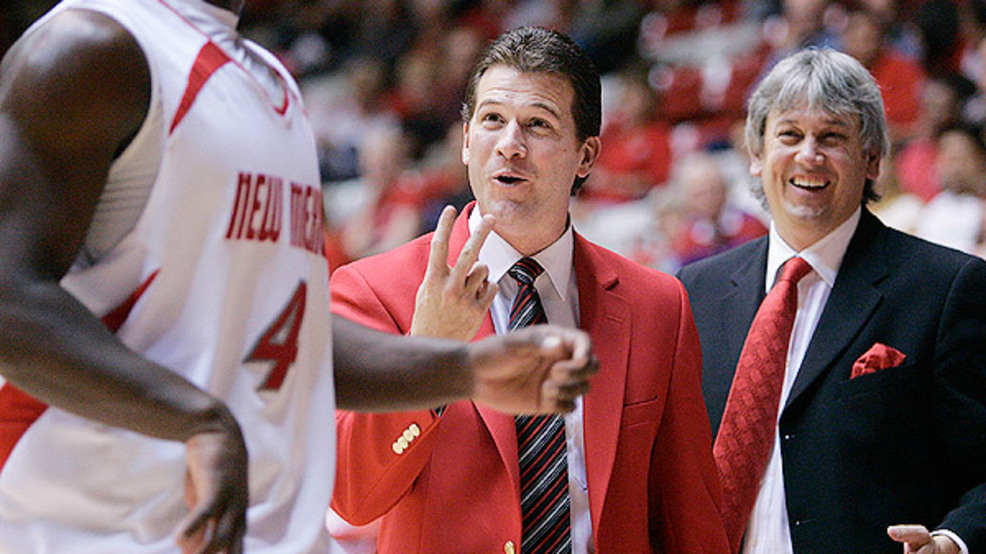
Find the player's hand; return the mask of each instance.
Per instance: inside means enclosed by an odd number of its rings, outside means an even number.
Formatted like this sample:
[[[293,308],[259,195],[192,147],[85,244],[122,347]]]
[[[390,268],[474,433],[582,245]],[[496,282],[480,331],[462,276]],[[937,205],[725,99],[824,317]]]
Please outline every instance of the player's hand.
[[[932,535],[928,529],[921,525],[895,525],[888,528],[888,535],[894,540],[903,544],[903,554],[958,554],[960,550],[957,544],[948,537],[943,535]]]
[[[246,448],[237,426],[231,432],[215,431],[196,434],[186,442],[187,467],[185,489],[185,500],[190,512],[179,527],[177,541],[184,554],[242,554],[246,525],[246,512],[249,502]]]
[[[472,400],[507,413],[516,414],[568,412],[575,408],[575,398],[588,392],[590,379],[598,370],[598,361],[592,353],[591,341],[584,331],[547,325],[536,325],[525,329],[489,337],[469,345],[469,359],[475,381]]]
[[[415,309],[410,330],[410,335],[415,335],[469,341],[476,335],[497,292],[497,286],[487,280],[489,272],[487,266],[477,262],[480,249],[494,223],[493,216],[485,214],[478,229],[469,238],[452,268],[448,266],[449,239],[456,214],[455,208],[447,205],[441,215],[432,239],[427,270],[415,297]]]

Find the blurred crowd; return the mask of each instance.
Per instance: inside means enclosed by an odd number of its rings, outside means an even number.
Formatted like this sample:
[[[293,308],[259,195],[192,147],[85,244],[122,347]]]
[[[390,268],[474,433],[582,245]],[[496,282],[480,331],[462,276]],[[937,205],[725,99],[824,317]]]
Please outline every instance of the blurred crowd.
[[[765,233],[769,220],[758,198],[752,198],[741,132],[746,95],[761,74],[783,55],[805,46],[827,46],[848,52],[868,67],[883,90],[894,150],[883,165],[878,188],[882,198],[873,209],[889,225],[977,255],[986,255],[986,0],[438,0],[248,0],[241,25],[244,34],[276,52],[299,79],[317,134],[333,265],[389,249],[433,228],[442,205],[465,205],[471,197],[461,159],[461,99],[471,62],[489,39],[512,27],[531,23],[567,32],[590,54],[604,76],[603,148],[599,163],[571,206],[576,228],[590,239],[649,266],[669,271]],[[53,1],[7,0],[0,9],[0,48],[5,50],[15,36]],[[275,23],[259,24],[261,13]]]

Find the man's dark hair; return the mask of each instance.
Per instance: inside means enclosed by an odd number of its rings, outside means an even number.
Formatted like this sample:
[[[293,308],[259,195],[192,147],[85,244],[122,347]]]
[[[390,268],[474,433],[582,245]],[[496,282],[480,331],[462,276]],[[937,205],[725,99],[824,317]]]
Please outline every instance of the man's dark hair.
[[[475,97],[479,82],[487,70],[494,65],[504,65],[525,73],[551,73],[567,78],[573,86],[574,94],[572,112],[576,127],[577,138],[580,143],[591,137],[599,136],[601,125],[601,83],[599,74],[593,62],[581,48],[569,37],[559,32],[538,27],[526,26],[506,32],[490,43],[477,60],[469,76],[461,113],[464,121],[469,123],[475,109]],[[584,178],[577,177],[572,190],[573,194],[584,183]]]

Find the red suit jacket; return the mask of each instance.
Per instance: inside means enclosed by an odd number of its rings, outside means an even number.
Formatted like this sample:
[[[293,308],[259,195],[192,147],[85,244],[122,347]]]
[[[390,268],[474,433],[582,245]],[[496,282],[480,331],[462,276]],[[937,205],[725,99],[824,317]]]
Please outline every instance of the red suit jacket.
[[[642,553],[656,551],[678,553],[729,552],[719,516],[720,489],[711,454],[711,434],[700,387],[701,360],[697,333],[684,289],[673,277],[642,267],[575,235],[574,254],[581,325],[590,335],[601,366],[584,401],[584,433],[589,501],[596,552]],[[513,417],[467,401],[450,404],[441,419],[429,411],[382,414],[338,413],[338,470],[332,507],[352,524],[365,524],[383,515],[378,545],[380,553],[441,552],[487,553],[519,549],[521,533],[517,444]],[[343,266],[332,277],[332,312],[383,331],[405,335],[410,328],[416,291],[427,267],[430,234],[391,251]],[[456,220],[450,240],[449,264],[453,264],[468,237],[467,219],[471,206]],[[495,333],[488,314],[476,338]]]

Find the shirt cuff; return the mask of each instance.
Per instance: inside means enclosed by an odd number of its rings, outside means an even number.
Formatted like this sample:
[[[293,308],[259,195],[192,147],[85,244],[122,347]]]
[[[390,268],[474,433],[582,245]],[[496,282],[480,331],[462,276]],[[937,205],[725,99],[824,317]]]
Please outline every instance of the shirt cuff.
[[[960,554],[969,554],[968,548],[966,544],[958,535],[951,531],[946,529],[939,529],[932,532],[931,533],[932,536],[937,536],[939,535],[948,537],[958,545],[960,550]]]

